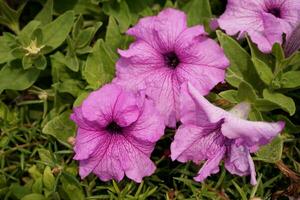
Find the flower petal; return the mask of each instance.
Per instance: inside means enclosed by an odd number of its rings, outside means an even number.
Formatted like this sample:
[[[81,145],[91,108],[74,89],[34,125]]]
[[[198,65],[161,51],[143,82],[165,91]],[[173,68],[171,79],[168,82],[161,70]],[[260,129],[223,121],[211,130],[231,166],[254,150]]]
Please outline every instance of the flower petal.
[[[182,109],[183,120],[191,121],[190,120],[191,118],[195,116],[200,118],[197,118],[197,124],[199,125],[203,125],[207,124],[207,122],[215,123],[219,121],[227,115],[226,111],[213,105],[201,95],[201,94],[191,83],[187,83],[187,86],[182,86],[183,90],[182,92],[184,93],[183,100],[185,99],[189,101],[190,101],[191,98],[194,102],[195,106],[195,112],[191,111],[191,108],[188,108],[188,106],[184,106]],[[186,111],[183,109],[187,109]],[[190,98],[188,96],[189,94]]]
[[[271,122],[255,122],[249,121],[242,119],[240,119],[230,114],[225,119],[225,121],[221,129],[222,134],[228,138],[233,139],[237,139],[238,137],[242,144],[243,144],[249,147],[249,148],[254,147],[258,145],[262,145],[266,144],[283,130],[285,124],[283,121],[275,122],[269,123]]]
[[[219,17],[218,22],[221,28],[225,30],[227,34],[232,35],[236,35],[234,34],[240,33],[241,37],[244,32],[248,32],[252,30],[261,31],[263,30],[263,26],[262,21],[260,17],[260,13],[263,9],[261,5],[261,2],[256,0],[255,1],[241,0],[228,0],[225,12]]]
[[[158,16],[148,17],[141,19],[138,24],[131,28],[127,32],[128,34],[134,36],[139,39],[146,41],[156,49],[163,49],[164,51],[171,50],[175,41],[179,34],[187,28],[186,17],[184,13],[180,11],[170,8],[169,8],[160,12]]]
[[[74,148],[75,153],[76,153],[73,159],[77,160],[81,160],[88,159],[91,154],[93,154],[94,151],[97,150],[98,146],[104,142],[106,140],[107,140],[108,135],[105,132],[101,131],[93,131],[84,129],[79,127],[77,131]]]
[[[225,167],[231,174],[235,174],[241,176],[245,176],[251,174],[251,184],[254,185],[256,184],[256,174],[254,164],[248,149],[244,146],[240,145],[238,146],[235,144],[233,142],[227,152],[227,157],[225,161]]]
[[[181,162],[186,162],[192,159],[196,164],[204,160],[211,159],[219,150],[224,148],[225,139],[219,131],[217,131],[220,125],[219,123],[215,124],[209,124],[205,127],[200,127],[193,125],[181,125],[177,131],[174,140],[171,145],[171,156],[172,160],[177,160]]]
[[[198,173],[198,174],[195,178],[194,176],[194,180],[202,182],[203,181],[209,176],[212,174],[215,174],[219,172],[219,164],[222,159],[224,156],[226,150],[225,148],[221,148],[220,150],[215,153],[214,157],[211,158],[207,160]]]
[[[158,141],[160,137],[164,134],[165,125],[163,116],[159,113],[155,107],[153,102],[151,100],[145,99],[143,107],[143,112],[139,117],[137,121],[132,126],[131,125],[127,131],[130,135],[138,139],[141,139],[145,141],[154,142]]]
[[[83,116],[86,120],[95,122],[99,124],[99,126],[104,127],[111,121],[113,116],[112,115],[115,104],[119,96],[122,91],[121,87],[111,84],[103,86],[100,90],[98,90],[93,92],[83,101],[82,106],[82,112]]]
[[[136,182],[141,182],[143,177],[148,176],[149,176],[154,173],[156,167],[153,162],[149,158],[154,148],[154,143],[142,141],[143,140],[137,140],[133,137],[129,136],[130,137],[124,137],[118,148],[119,152],[121,152],[121,154],[119,154],[119,159],[121,160],[121,164],[124,171],[127,177],[135,181]]]

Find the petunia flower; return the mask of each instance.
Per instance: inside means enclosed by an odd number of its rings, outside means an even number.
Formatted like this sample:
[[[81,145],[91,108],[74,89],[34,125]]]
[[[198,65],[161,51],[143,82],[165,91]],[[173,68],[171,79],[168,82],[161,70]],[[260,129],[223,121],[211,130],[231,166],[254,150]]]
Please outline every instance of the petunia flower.
[[[80,107],[74,108],[74,112],[70,117],[78,126],[74,149],[75,153],[74,159],[80,161],[79,173],[82,179],[92,172],[98,176],[101,180],[106,181],[113,179],[119,181],[123,179],[124,174],[129,178],[140,183],[143,177],[151,175],[156,169],[154,163],[150,160],[150,156],[154,148],[155,142],[164,134],[164,125],[162,117],[155,108],[153,102],[147,99],[142,95],[126,91],[119,86],[113,84],[109,84],[96,91],[93,92],[85,99]]]
[[[166,125],[174,128],[179,117],[179,94],[180,86],[184,81],[189,81],[195,85],[203,95],[207,94],[217,83],[224,81],[225,69],[230,64],[219,45],[213,40],[208,38],[203,26],[198,25],[188,28],[186,16],[183,12],[170,8],[162,11],[156,16],[146,17],[141,19],[138,24],[128,30],[127,34],[135,37],[135,42],[131,44],[128,50],[118,50],[121,57],[116,64],[117,72],[117,76],[113,82],[121,85],[131,90],[137,90],[144,89],[146,94],[149,98],[153,99],[158,109],[164,116]]]
[[[177,160],[181,162],[186,162],[190,160],[198,164],[202,161],[206,161],[194,179],[197,181],[203,181],[209,176],[218,172],[221,160],[225,160],[225,167],[229,172],[240,176],[251,175],[251,184],[256,184],[256,176],[254,164],[252,159],[250,153],[257,151],[260,145],[266,144],[273,139],[276,135],[280,133],[284,127],[284,122],[255,122],[246,120],[250,108],[250,104],[245,102],[236,105],[232,110],[228,112],[209,103],[201,94],[197,89],[190,84],[185,84],[182,86],[181,105],[181,119],[182,124],[177,131],[174,140],[171,145],[171,156],[172,160]]]
[[[225,12],[220,17],[218,21],[221,28],[225,30],[227,34],[232,35],[239,33],[238,37],[241,38],[247,33],[253,42],[257,44],[259,49],[263,52],[267,53],[271,51],[273,44],[277,43],[282,44],[282,37],[284,32],[288,37],[294,28],[300,20],[300,0],[228,0],[227,6]]]

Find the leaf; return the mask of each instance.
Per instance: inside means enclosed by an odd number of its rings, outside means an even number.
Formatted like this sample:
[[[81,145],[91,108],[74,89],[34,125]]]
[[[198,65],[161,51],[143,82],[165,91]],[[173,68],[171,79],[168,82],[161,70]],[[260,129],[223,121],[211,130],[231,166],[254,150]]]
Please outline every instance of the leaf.
[[[43,44],[52,47],[52,49],[54,49],[61,45],[64,42],[68,35],[73,25],[74,19],[74,12],[72,11],[67,11],[52,22],[46,25],[42,28],[43,36]]]
[[[258,59],[266,64],[271,67],[271,66],[275,66],[275,61],[274,57],[270,54],[266,54],[261,52],[258,48],[256,44],[255,45],[247,35],[246,37],[247,41],[250,48],[251,53],[251,57],[254,58]]]
[[[89,94],[90,93],[85,91],[83,92],[79,95],[78,96],[76,100],[74,101],[73,106],[74,107],[80,106],[83,101]]]
[[[191,26],[195,25],[200,24],[208,23],[212,16],[212,14],[209,0],[191,0],[187,2],[182,9],[187,13],[188,25]]]
[[[279,136],[272,140],[272,142],[260,148],[260,150],[254,155],[256,155],[255,159],[270,163],[275,163],[281,159],[283,147],[283,141],[281,137]]]
[[[32,68],[28,70],[24,70],[19,62],[14,62],[9,65],[8,64],[1,69],[0,74],[0,92],[6,89],[17,90],[23,90],[29,88],[37,79],[40,73],[40,70],[33,68]]]
[[[72,175],[67,175],[67,173],[64,173],[60,180],[61,180],[63,189],[66,193],[68,195],[69,199],[83,200],[85,199],[82,188],[80,186],[75,178],[76,177],[70,176]]]
[[[275,57],[277,62],[281,62],[285,57],[284,52],[280,44],[279,43],[275,43],[272,48],[272,53]]]
[[[120,47],[123,41],[123,36],[121,34],[120,29],[116,22],[115,18],[112,15],[111,17],[110,15],[109,20],[106,33],[105,40],[111,47],[114,51],[115,50]]]
[[[74,46],[77,48],[82,48],[88,45],[92,40],[94,36],[100,27],[101,27],[102,23],[103,22],[97,22],[93,27],[89,27],[83,30],[80,30],[78,36],[76,37]]]
[[[281,87],[284,88],[295,88],[295,89],[299,87],[300,87],[300,71],[291,71],[287,72],[283,74],[282,75],[280,82]]]
[[[42,10],[35,16],[34,20],[36,20],[41,22],[41,24],[45,25],[51,22],[52,21],[53,9],[53,0],[47,0],[47,1],[44,5]]]
[[[262,99],[258,98],[260,99],[256,99],[254,103],[254,105],[258,110],[263,112],[267,112],[277,109],[281,108],[280,107],[279,105],[270,101],[265,99]]]
[[[23,45],[27,45],[25,47],[30,44],[31,37],[35,30],[39,27],[41,23],[38,21],[30,21],[22,30],[18,36],[18,38],[21,42]]]
[[[281,109],[285,110],[287,112],[292,116],[295,112],[296,110],[295,103],[292,98],[288,97],[283,94],[275,92],[272,92],[267,89],[264,89],[263,94],[264,99],[266,99],[276,104],[281,107]]]
[[[28,170],[29,173],[34,180],[36,180],[42,177],[42,175],[37,168],[36,165],[32,165]]]
[[[55,183],[55,179],[53,175],[50,167],[48,166],[46,166],[44,171],[43,178],[43,183],[46,188],[51,191],[54,189]]]
[[[21,200],[46,200],[46,199],[43,195],[34,193],[30,194],[29,194],[23,197]]]
[[[73,71],[75,71],[75,72],[79,70],[79,65],[78,60],[73,60],[78,58],[75,56],[76,57],[72,57],[69,55],[68,57],[63,55],[61,52],[58,51],[53,55],[50,57],[52,58],[56,61],[66,66]]]
[[[116,1],[111,1],[103,3],[103,10],[107,15],[115,17],[120,27],[120,29],[122,33],[126,31],[130,25],[132,25],[135,21],[137,17],[137,15],[135,15],[132,13],[131,13],[125,0],[123,0],[119,3]]]
[[[93,89],[97,89],[98,88],[104,84],[110,82],[114,76],[115,70],[115,62],[117,58],[116,54],[104,43],[102,39],[101,39],[96,42],[96,43],[93,48],[93,52],[88,56],[85,67],[83,71],[83,76],[84,76],[86,80]]]
[[[225,54],[230,61],[230,65],[227,71],[226,79],[229,83],[230,84],[235,87],[238,87],[241,82],[245,81],[249,83],[256,88],[259,87],[259,82],[257,82],[257,80],[254,67],[250,56],[234,39],[220,31],[217,31],[218,40],[219,40]]]
[[[56,87],[59,92],[64,93],[68,93],[75,97],[77,97],[82,91],[83,85],[82,81],[73,79],[66,79],[62,83],[58,83],[53,87]]]
[[[0,3],[0,24],[2,24],[8,27],[16,33],[19,33],[19,19],[24,8],[27,2],[25,1],[22,3],[21,4],[17,10],[15,10],[9,7],[6,3],[6,2],[1,0]]]
[[[257,96],[252,86],[246,82],[244,82],[244,81],[240,83],[238,90],[237,96],[240,101],[240,102],[245,101],[253,102],[255,101]]]
[[[256,58],[252,58],[252,61],[258,74],[260,78],[266,85],[270,85],[274,77],[274,76],[271,70],[267,64],[266,64],[262,61]]]
[[[0,64],[8,62],[14,59],[14,57],[11,53],[11,49],[12,50],[8,43],[10,42],[9,38],[8,38],[5,36],[0,36]]]
[[[75,135],[75,124],[70,120],[70,116],[71,112],[70,111],[66,111],[64,112],[58,116],[55,117],[47,123],[44,127],[42,131],[45,134],[51,135],[53,136],[60,142],[65,145],[69,147],[70,146],[67,142],[68,138]]]
[[[218,94],[221,96],[221,97],[231,102],[232,103],[236,103],[240,102],[238,100],[238,92],[235,90],[228,90],[224,91]]]

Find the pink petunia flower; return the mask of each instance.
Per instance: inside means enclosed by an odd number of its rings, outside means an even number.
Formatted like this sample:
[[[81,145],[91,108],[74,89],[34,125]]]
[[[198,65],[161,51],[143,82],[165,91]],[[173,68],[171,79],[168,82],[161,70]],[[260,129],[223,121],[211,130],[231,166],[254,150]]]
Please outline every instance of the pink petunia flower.
[[[284,126],[284,122],[280,121],[275,123],[246,121],[250,108],[250,104],[245,102],[236,105],[232,110],[228,112],[211,104],[190,84],[184,84],[182,87],[181,104],[181,119],[182,124],[177,131],[174,140],[171,145],[171,156],[172,160],[177,160],[181,162],[186,162],[191,160],[198,164],[202,161],[207,160],[194,179],[197,181],[202,181],[212,174],[219,172],[219,164],[223,158],[225,161],[225,167],[229,172],[240,176],[251,175],[251,184],[256,185],[256,176],[254,164],[252,159],[250,153],[257,151],[260,145],[267,144],[273,138],[283,130]]]
[[[174,128],[179,117],[179,94],[180,86],[184,81],[189,81],[195,85],[203,95],[207,94],[217,83],[224,81],[225,70],[229,63],[222,50],[214,40],[208,38],[203,26],[200,25],[187,28],[186,15],[182,12],[171,8],[161,11],[158,16],[146,17],[140,20],[138,24],[128,30],[127,33],[135,37],[136,41],[130,45],[129,50],[120,50],[118,51],[121,56],[117,63],[117,76],[113,82],[121,85],[132,90],[136,90],[145,89],[145,93],[149,98],[153,99],[158,109],[164,116],[166,125]]]
[[[125,175],[129,178],[140,183],[143,177],[151,175],[156,169],[154,163],[150,160],[150,156],[154,148],[155,142],[164,134],[164,125],[162,117],[155,108],[153,102],[147,99],[142,95],[126,91],[117,85],[109,84],[96,91],[92,92],[84,101],[80,107],[74,108],[74,112],[70,117],[78,126],[74,149],[75,153],[74,159],[80,161],[79,173],[82,179],[92,172],[98,176],[101,180],[106,181],[113,179],[120,181]]]
[[[227,6],[225,12],[220,17],[218,21],[221,28],[225,30],[227,34],[232,35],[239,33],[239,38],[243,37],[247,33],[253,42],[257,44],[259,49],[263,52],[267,53],[271,52],[273,44],[277,43],[282,44],[282,37],[284,32],[288,37],[300,19],[300,0],[228,0]]]

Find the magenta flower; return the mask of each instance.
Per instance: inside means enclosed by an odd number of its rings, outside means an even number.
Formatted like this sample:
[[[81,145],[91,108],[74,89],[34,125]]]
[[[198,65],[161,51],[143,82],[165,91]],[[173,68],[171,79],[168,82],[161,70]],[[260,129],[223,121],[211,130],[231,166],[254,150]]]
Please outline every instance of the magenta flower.
[[[101,89],[91,93],[84,101],[80,107],[75,108],[71,118],[78,126],[74,149],[75,153],[74,159],[80,161],[79,173],[82,179],[92,172],[98,176],[101,180],[106,181],[113,179],[120,181],[125,175],[129,178],[140,183],[143,177],[151,175],[156,169],[154,163],[150,160],[150,156],[154,148],[155,142],[164,134],[164,125],[162,117],[154,107],[153,103],[142,95],[126,91],[119,86],[111,84],[103,86]]]
[[[156,16],[146,17],[140,20],[137,25],[127,31],[128,34],[134,36],[136,40],[133,44],[131,44],[128,50],[118,50],[121,57],[117,63],[117,76],[114,82],[132,90],[137,90],[144,89],[146,94],[149,98],[153,99],[159,111],[164,115],[165,123],[170,127],[175,127],[176,122],[179,118],[179,95],[180,85],[185,81],[189,81],[195,85],[203,95],[207,94],[217,83],[224,81],[225,69],[230,64],[219,45],[213,40],[208,38],[203,26],[198,25],[190,28],[187,27],[185,13],[174,9],[165,9]]]
[[[288,37],[295,26],[296,26],[300,19],[300,0],[228,0],[227,6],[225,11],[220,17],[218,21],[221,28],[225,30],[227,34],[232,35],[239,33],[239,38],[243,37],[246,32],[249,35],[252,41],[257,44],[259,49],[263,52],[267,53],[271,51],[273,44],[277,43],[282,44],[282,36],[284,32]]]
[[[257,151],[259,146],[267,143],[284,129],[284,122],[269,123],[267,122],[254,122],[245,120],[250,110],[250,105],[247,103],[241,103],[237,105],[229,112],[210,104],[191,84],[184,84],[182,88],[181,103],[181,120],[182,124],[177,131],[174,140],[171,145],[171,156],[172,160],[177,160],[181,162],[186,162],[191,160],[198,164],[202,161],[207,160],[194,179],[197,181],[202,181],[212,174],[219,172],[219,164],[223,158],[225,161],[225,167],[229,172],[240,176],[251,175],[251,184],[256,184],[256,175],[253,161],[249,153]]]

